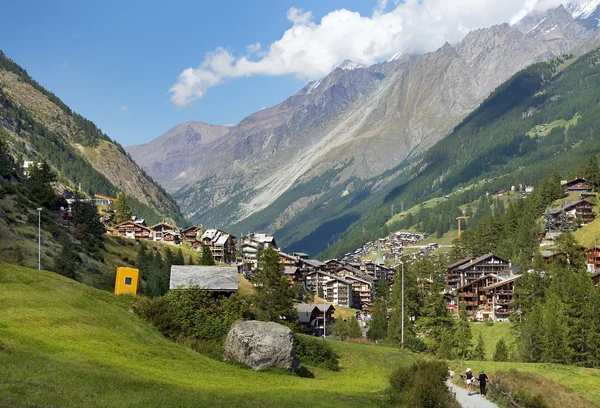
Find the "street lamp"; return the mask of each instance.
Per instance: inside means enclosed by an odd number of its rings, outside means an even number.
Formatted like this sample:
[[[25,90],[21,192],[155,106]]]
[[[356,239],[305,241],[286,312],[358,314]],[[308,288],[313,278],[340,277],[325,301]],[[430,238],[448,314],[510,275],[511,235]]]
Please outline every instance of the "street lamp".
[[[401,261],[400,262],[402,268],[401,283],[401,313],[402,317],[401,330],[401,350],[404,351],[404,263],[405,262]]]
[[[42,209],[43,208],[39,207],[37,208],[38,214],[38,270],[41,270],[41,213]]]

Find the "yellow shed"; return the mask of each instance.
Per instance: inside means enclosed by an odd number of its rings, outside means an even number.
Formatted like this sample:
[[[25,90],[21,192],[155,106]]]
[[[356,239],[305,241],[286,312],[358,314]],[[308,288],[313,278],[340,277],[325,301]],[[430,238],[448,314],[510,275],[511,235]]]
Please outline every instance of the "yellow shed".
[[[127,293],[135,295],[137,291],[139,276],[139,270],[135,268],[123,267],[117,268],[115,285],[114,294],[123,294]]]

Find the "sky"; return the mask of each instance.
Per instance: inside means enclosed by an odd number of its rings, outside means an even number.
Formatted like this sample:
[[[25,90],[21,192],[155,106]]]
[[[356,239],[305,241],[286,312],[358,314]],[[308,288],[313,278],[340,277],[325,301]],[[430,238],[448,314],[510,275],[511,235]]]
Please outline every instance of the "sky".
[[[180,1],[72,1],[22,0],[3,3],[0,30],[0,49],[75,111],[96,123],[109,136],[125,146],[149,142],[177,124],[193,120],[222,125],[234,125],[249,114],[281,102],[299,90],[309,81],[325,76],[345,59],[371,64],[389,59],[398,52],[421,53],[433,51],[447,42],[459,42],[468,31],[504,22],[514,22],[531,10],[557,7],[561,0],[263,0]]]

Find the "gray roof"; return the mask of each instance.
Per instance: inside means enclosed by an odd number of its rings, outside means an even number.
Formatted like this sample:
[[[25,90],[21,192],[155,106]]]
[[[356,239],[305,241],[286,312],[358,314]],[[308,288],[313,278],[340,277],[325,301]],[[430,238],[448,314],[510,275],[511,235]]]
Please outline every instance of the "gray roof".
[[[495,257],[503,261],[508,264],[508,261],[505,260],[495,255],[490,253],[490,254],[483,255],[475,259],[468,263],[462,265],[458,267],[459,270],[463,270],[475,264],[481,263],[482,262],[492,257]]]
[[[581,199],[578,200],[570,201],[546,211],[546,214],[551,215],[558,215],[562,213],[564,211],[566,211],[573,207],[583,203],[590,204],[588,205],[592,206],[592,204],[585,200]]]
[[[176,289],[181,286],[186,286],[197,285],[209,291],[237,292],[238,288],[238,275],[236,266],[218,266],[172,265],[171,270],[170,282],[169,289]]]
[[[284,274],[289,275],[293,275],[297,272],[299,268],[297,267],[285,267]]]

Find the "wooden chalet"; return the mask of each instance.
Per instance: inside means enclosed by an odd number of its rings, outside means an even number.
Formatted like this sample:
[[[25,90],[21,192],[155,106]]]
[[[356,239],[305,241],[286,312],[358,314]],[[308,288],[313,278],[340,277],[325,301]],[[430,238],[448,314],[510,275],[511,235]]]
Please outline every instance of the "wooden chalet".
[[[462,282],[461,277],[460,271],[458,269],[459,267],[468,263],[475,258],[469,257],[470,258],[465,258],[458,261],[452,264],[447,267],[446,279],[446,283],[451,289],[455,290],[460,287]]]
[[[487,300],[487,296],[485,288],[502,280],[497,275],[493,274],[487,274],[482,277],[480,277],[460,287],[456,290],[459,307],[465,310],[468,316],[472,316],[476,314],[481,304],[485,304]]]
[[[303,275],[301,269],[296,266],[286,266],[284,270],[284,274],[288,279],[290,284],[294,284],[299,282],[303,282]]]
[[[595,272],[600,269],[600,247],[598,246],[594,246],[586,250],[586,260],[588,267],[588,271],[591,272]]]
[[[181,235],[183,242],[187,242],[192,243],[196,241],[198,237],[197,236],[200,231],[201,231],[202,227],[196,226],[191,226],[181,231]]]
[[[281,252],[280,253],[280,260],[281,262],[286,268],[297,267],[298,263],[298,258],[292,254],[292,255]]]
[[[126,221],[116,226],[117,235],[125,238],[134,239],[152,239],[152,231],[151,229],[140,224],[138,224],[133,221]]]
[[[167,223],[163,222],[157,224],[150,227],[152,231],[152,239],[155,241],[163,241],[163,235],[168,232],[170,233],[174,233],[176,229],[175,227]]]
[[[302,327],[303,333],[314,336],[323,336],[328,327],[334,322],[333,315],[335,311],[335,307],[333,305],[325,304],[297,304],[295,307],[298,313],[299,321]]]
[[[588,183],[586,179],[582,178],[577,178],[573,180],[568,182],[567,183],[566,185],[567,193],[571,194],[572,193],[591,193],[593,189]]]
[[[162,233],[162,242],[163,242],[175,245],[179,245],[181,242],[180,238],[180,234],[177,233],[173,231],[165,231],[167,232]]]
[[[514,310],[513,305],[513,298],[515,282],[522,276],[518,275],[511,278],[497,282],[484,288],[484,290],[486,297],[486,303],[484,306],[484,311],[490,312],[488,317],[495,321],[506,321]],[[481,317],[485,319],[485,315]]]
[[[207,229],[202,236],[200,240],[202,245],[207,245],[210,249],[213,257],[216,262],[228,264],[234,263],[236,260],[236,241],[235,243],[236,236],[219,229],[214,228],[212,229]]]
[[[461,287],[475,281],[489,274],[506,274],[510,265],[509,261],[503,259],[493,254],[487,254],[474,259],[473,259],[457,267],[458,273],[460,277]]]
[[[595,214],[593,211],[593,204],[582,199],[567,202],[551,209],[545,212],[544,214],[548,224],[555,225],[549,229],[560,229],[562,222],[572,222],[576,219],[580,219],[585,225],[595,219]]]

